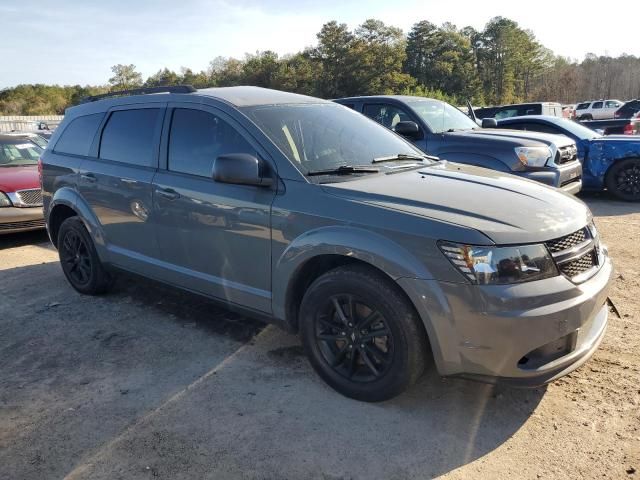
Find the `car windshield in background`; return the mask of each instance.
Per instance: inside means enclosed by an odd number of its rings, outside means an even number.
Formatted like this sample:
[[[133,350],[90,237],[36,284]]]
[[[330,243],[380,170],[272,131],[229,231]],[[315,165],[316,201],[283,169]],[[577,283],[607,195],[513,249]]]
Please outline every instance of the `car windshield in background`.
[[[4,139],[0,140],[0,167],[8,167],[28,165],[32,165],[37,164],[39,158],[43,151],[42,149],[28,138],[24,137],[16,137],[9,139]]]
[[[263,131],[302,173],[317,172],[326,170],[337,169],[342,166],[365,166],[372,167],[373,160],[382,157],[400,159],[404,156],[413,157],[404,160],[414,164],[418,161],[422,163],[429,160],[416,160],[415,156],[421,159],[425,154],[393,133],[362,115],[341,105],[328,104],[302,104],[252,107],[245,110]],[[376,169],[381,164],[376,163]]]
[[[561,128],[566,130],[576,137],[582,140],[585,140],[602,137],[603,136],[594,131],[570,119],[558,118],[557,123]]]
[[[459,130],[468,130],[478,128],[477,124],[457,108],[443,102],[435,100],[417,100],[407,102],[410,107],[422,118],[433,133],[440,133]]]

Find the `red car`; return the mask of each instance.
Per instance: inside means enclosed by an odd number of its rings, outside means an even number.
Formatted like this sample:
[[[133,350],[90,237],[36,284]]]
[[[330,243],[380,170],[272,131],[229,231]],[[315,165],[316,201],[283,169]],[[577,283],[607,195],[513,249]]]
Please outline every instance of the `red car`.
[[[0,234],[38,229],[44,228],[41,190],[38,169],[38,161],[43,151],[28,135],[6,135],[0,134]]]

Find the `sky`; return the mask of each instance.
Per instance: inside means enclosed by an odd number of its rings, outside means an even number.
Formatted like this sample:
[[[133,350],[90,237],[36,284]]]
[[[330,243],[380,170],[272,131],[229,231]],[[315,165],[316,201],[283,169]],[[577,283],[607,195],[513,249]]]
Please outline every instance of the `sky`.
[[[334,20],[354,28],[368,18],[375,18],[408,31],[417,21],[426,20],[439,24],[448,21],[460,27],[470,25],[480,31],[491,17],[502,16],[515,20],[521,27],[532,30],[539,41],[557,54],[580,60],[588,53],[616,55],[624,53],[640,56],[640,42],[634,40],[640,7],[631,2],[612,2],[612,11],[608,15],[603,7],[591,8],[587,2],[576,0],[538,0],[531,2],[512,0],[379,0],[361,1],[339,0],[100,0],[0,0],[0,18],[2,37],[0,44],[0,89],[25,83],[70,84],[106,84],[111,74],[110,67],[118,63],[135,65],[145,78],[165,67],[178,71],[183,66],[197,71],[206,69],[210,61],[217,56],[243,58],[244,54],[271,49],[279,54],[294,53],[316,43],[316,34],[324,23]]]

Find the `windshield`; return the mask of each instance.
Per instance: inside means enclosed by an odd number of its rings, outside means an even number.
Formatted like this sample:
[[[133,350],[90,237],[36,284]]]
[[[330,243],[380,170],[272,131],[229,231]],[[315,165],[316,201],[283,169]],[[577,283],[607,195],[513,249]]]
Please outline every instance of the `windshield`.
[[[0,140],[0,167],[7,167],[29,165],[35,165],[44,150],[37,145],[28,138],[24,137],[15,137],[17,138],[5,139]]]
[[[571,134],[581,140],[585,140],[602,137],[603,136],[594,131],[574,121],[569,119],[560,118],[556,120],[556,121],[560,128],[567,130]]]
[[[462,130],[468,130],[478,128],[478,125],[459,109],[441,101],[425,99],[426,100],[416,100],[407,102],[410,107],[421,117],[433,133],[441,133],[449,131]]]
[[[424,156],[422,152],[395,134],[362,115],[346,107],[331,103],[321,104],[296,104],[252,107],[245,110],[262,130],[303,174],[347,166],[364,166],[373,167],[373,160],[381,157],[410,156]],[[415,165],[416,159],[407,159]],[[381,166],[377,162],[375,167]]]

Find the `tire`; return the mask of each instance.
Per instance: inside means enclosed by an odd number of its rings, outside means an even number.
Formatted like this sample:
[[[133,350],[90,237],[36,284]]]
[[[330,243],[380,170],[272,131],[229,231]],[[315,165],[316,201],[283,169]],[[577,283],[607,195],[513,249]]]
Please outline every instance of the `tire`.
[[[335,390],[348,397],[362,401],[373,402],[388,400],[400,394],[417,381],[424,371],[427,360],[428,345],[426,332],[412,305],[408,302],[391,281],[374,270],[365,266],[344,266],[327,272],[314,281],[305,294],[301,304],[299,319],[301,339],[306,353],[313,367],[322,379]]]
[[[588,121],[593,120],[593,118],[591,114],[587,114],[580,117],[579,120],[584,121]]]
[[[77,217],[70,217],[61,224],[58,233],[57,245],[62,269],[68,281],[75,290],[82,294],[95,295],[107,292],[112,284],[112,278],[102,264],[98,256],[93,242],[81,219]]]
[[[616,162],[611,168],[606,175],[605,182],[606,186],[609,192],[617,198],[626,201],[640,201],[640,158],[630,158]]]

